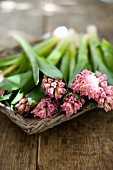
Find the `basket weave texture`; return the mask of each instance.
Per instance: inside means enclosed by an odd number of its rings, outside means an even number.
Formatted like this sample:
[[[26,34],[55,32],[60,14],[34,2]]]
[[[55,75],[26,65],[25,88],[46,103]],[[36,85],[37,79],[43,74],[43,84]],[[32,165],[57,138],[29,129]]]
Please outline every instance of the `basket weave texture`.
[[[69,117],[65,117],[67,116],[63,113],[59,113],[55,114],[52,118],[45,118],[47,119],[40,120],[37,118],[25,118],[21,115],[18,113],[14,111],[8,106],[4,105],[1,102],[0,105],[0,112],[6,114],[10,119],[10,120],[16,124],[24,131],[29,135],[39,133],[44,131],[50,128],[52,128],[57,125],[74,118],[80,115],[97,107],[94,103],[90,102],[85,109],[82,109],[78,112]],[[0,53],[0,58],[4,58],[11,55],[16,53],[20,51],[20,48],[18,47],[14,47],[16,48],[5,49],[7,50],[2,50]],[[34,41],[37,42],[39,41]]]

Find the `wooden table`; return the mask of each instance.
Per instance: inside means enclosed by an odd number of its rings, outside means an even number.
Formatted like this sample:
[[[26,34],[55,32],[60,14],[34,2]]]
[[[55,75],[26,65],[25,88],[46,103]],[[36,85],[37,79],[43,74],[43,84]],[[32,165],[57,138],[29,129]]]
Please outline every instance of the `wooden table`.
[[[18,127],[14,124],[4,115],[0,113],[0,170],[65,170],[113,170],[113,112],[106,113],[102,110],[93,110],[77,118],[46,131],[40,134],[36,135],[29,136],[26,134]],[[108,4],[101,2],[97,0],[79,0],[75,1],[73,0],[67,1],[54,0],[54,4],[55,4],[58,10],[51,13],[42,11],[42,32],[51,31],[56,27],[60,25],[65,25],[73,28],[80,32],[85,31],[87,24],[96,24],[98,28],[100,37],[104,37],[108,39],[113,44],[113,4]],[[42,2],[46,3],[45,1]]]

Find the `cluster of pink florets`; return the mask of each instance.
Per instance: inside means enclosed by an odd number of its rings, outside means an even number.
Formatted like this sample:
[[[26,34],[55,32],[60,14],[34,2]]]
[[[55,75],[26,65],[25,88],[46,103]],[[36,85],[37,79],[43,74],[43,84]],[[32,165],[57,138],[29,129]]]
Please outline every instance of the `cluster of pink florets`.
[[[105,111],[107,112],[113,110],[113,86],[108,86],[107,81],[107,77],[104,73],[103,76],[100,72],[96,72],[96,74],[99,79],[100,92],[97,99],[97,102],[99,106],[103,106]]]
[[[95,74],[90,71],[86,70],[84,70],[79,74],[77,74],[75,79],[73,83],[72,83],[70,87],[73,91],[75,93],[79,93],[81,97],[82,96],[87,96],[90,100],[91,98],[96,99],[98,94],[99,94],[100,89],[99,86],[99,78],[97,78]]]
[[[40,102],[34,109],[31,113],[34,114],[34,117],[40,117],[42,119],[50,117],[54,114],[58,112],[58,101],[49,97],[45,97],[47,98],[42,99]]]
[[[18,110],[19,113],[23,113],[27,111],[31,111],[29,112],[32,114],[34,114],[34,117],[40,117],[42,119],[46,118],[51,117],[56,113],[58,112],[59,104],[59,99],[63,98],[62,97],[67,91],[65,87],[65,83],[61,80],[57,80],[46,76],[45,75],[42,81],[42,88],[46,89],[45,90],[45,92],[47,96],[40,101],[32,110],[30,110],[28,102],[28,99],[27,98],[23,98],[16,106]],[[27,109],[28,107],[28,110]]]
[[[61,104],[62,111],[65,111],[66,112],[66,116],[68,117],[72,115],[72,114],[77,112],[79,109],[80,111],[80,109],[83,105],[85,102],[86,101],[82,98],[80,99],[76,97],[73,93],[69,93],[68,97],[65,99],[64,100],[62,106]]]
[[[58,80],[45,76],[44,77],[42,81],[42,87],[46,90],[46,94],[50,96],[50,97],[54,97],[56,99],[60,99],[67,91],[65,88],[65,84],[62,80]]]
[[[76,75],[75,81],[73,83],[70,87],[73,91],[75,93],[79,93],[81,97],[82,96],[86,96],[90,99],[94,99],[98,104],[99,106],[103,106],[105,111],[109,111],[113,110],[113,86],[108,86],[107,81],[107,76],[104,74],[99,73],[101,72],[96,71],[96,73],[92,73],[92,72],[87,70],[83,70],[80,74]]]
[[[22,114],[30,111],[30,104],[28,102],[28,94],[26,94],[23,99],[20,100],[18,104],[16,104],[16,108],[17,108],[19,113]]]
[[[58,113],[59,109],[59,108],[66,113],[67,118],[68,117],[75,113],[77,113],[77,111],[81,109],[85,102],[85,98],[92,99],[96,101],[98,105],[98,106],[102,106],[106,112],[109,111],[113,110],[113,86],[108,86],[107,81],[107,76],[104,74],[99,73],[101,72],[96,71],[96,73],[87,70],[83,70],[81,73],[76,75],[74,82],[73,82],[70,87],[71,90],[70,94],[67,89],[65,84],[62,80],[58,80],[45,76],[44,77],[42,81],[42,88],[44,88],[47,96],[44,98],[30,111],[30,106],[27,97],[23,98],[16,106],[18,110],[21,114],[25,112],[29,111],[33,114],[34,114],[34,117],[39,117],[42,119],[46,118],[51,117],[56,113]],[[64,100],[64,94],[69,93],[66,98]]]

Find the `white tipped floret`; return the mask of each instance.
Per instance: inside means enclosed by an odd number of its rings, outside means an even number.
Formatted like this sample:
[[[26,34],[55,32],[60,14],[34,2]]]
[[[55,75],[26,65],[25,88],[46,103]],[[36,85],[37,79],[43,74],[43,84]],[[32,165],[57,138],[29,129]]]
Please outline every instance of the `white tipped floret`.
[[[69,35],[68,35],[70,43],[71,43],[75,46],[73,47],[79,47],[79,35],[74,29],[70,28],[69,31]]]
[[[63,26],[59,26],[61,27],[57,27],[53,32],[53,35],[59,38],[60,39],[62,39],[68,36],[68,32],[69,32],[67,28],[68,27]]]
[[[82,42],[86,42],[88,39],[88,34],[86,32],[82,37]]]
[[[95,34],[97,35],[97,27],[94,25],[90,25],[87,27],[87,31],[89,36]]]

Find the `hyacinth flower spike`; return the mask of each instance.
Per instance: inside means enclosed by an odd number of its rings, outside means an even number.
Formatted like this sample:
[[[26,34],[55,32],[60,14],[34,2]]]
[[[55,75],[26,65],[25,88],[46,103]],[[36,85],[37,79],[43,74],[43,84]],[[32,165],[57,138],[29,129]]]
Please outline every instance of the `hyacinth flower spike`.
[[[106,74],[102,74],[101,72],[97,71],[95,72],[97,73],[92,73],[92,72],[87,70],[83,70],[80,74],[77,74],[75,79],[73,83],[71,84],[70,88],[72,89],[74,93],[79,93],[81,97],[82,96],[86,96],[90,99],[94,99],[98,104],[98,106],[103,106],[103,107],[106,112],[109,111],[113,110],[113,86],[108,86],[107,82],[107,78]]]
[[[30,111],[30,106],[28,102],[28,94],[26,94],[24,98],[19,101],[20,102],[16,104],[16,107],[19,113],[22,114]]]
[[[62,106],[61,104],[62,111],[65,111],[66,112],[66,116],[68,117],[75,113],[79,110],[80,110],[80,109],[83,105],[85,102],[86,101],[82,98],[78,99],[80,98],[74,97],[76,96],[72,93],[68,93],[70,94],[65,98],[67,99],[64,99]]]
[[[42,119],[50,117],[53,117],[51,116],[58,112],[58,101],[54,99],[49,98],[51,97],[45,97],[47,98],[43,98],[39,103],[40,104],[36,104],[38,105],[34,108],[35,109],[30,112],[35,115],[33,116],[35,117],[40,117]]]
[[[100,92],[97,102],[99,106],[103,106],[105,111],[107,112],[113,110],[113,86],[108,86],[107,81],[107,76],[104,74],[99,73],[101,72],[96,71],[96,75],[99,79],[99,85],[101,89]]]
[[[44,77],[42,81],[42,87],[46,90],[46,94],[50,96],[50,97],[54,97],[56,99],[60,99],[67,91],[65,88],[65,84],[62,80],[58,80],[45,76]]]
[[[83,70],[81,73],[76,75],[75,81],[71,84],[70,88],[72,89],[74,93],[80,93],[80,96],[84,96],[82,95],[86,96],[90,99],[92,98],[96,100],[97,98],[97,96],[100,90],[99,83],[99,78],[96,77],[95,74],[90,71],[86,70]]]

